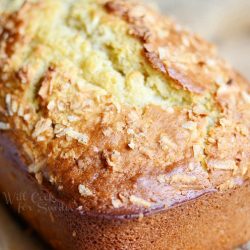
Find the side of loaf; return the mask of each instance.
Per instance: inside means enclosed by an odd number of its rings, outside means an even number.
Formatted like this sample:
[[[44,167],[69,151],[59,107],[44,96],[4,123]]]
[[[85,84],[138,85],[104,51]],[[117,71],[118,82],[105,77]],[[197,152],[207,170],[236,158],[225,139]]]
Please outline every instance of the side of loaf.
[[[8,204],[14,207],[41,235],[44,239],[52,245],[54,249],[67,250],[71,249],[82,250],[101,250],[125,249],[140,250],[144,249],[169,250],[176,249],[215,250],[219,249],[224,250],[233,249],[249,240],[250,236],[250,189],[249,182],[236,189],[231,189],[222,193],[209,193],[200,197],[174,206],[165,210],[149,214],[144,217],[131,216],[100,215],[76,209],[70,204],[62,199],[58,193],[47,183],[42,186],[37,183],[36,179],[27,173],[23,161],[18,157],[19,151],[6,137],[1,137],[0,143],[5,149],[0,156],[0,174],[1,178],[0,187]]]
[[[70,0],[59,0],[11,1],[3,0],[0,4],[0,141],[2,146],[0,172],[0,191],[13,194],[23,190],[28,193],[27,203],[31,209],[24,209],[22,214],[54,247],[61,249],[99,249],[102,243],[104,249],[182,249],[227,249],[245,242],[250,236],[249,194],[250,138],[250,84],[218,56],[213,46],[152,9],[136,1]],[[32,191],[44,200],[48,194],[55,198],[56,210],[63,204],[62,211],[50,211],[40,213],[32,199]],[[51,207],[51,201],[46,201],[46,207]]]

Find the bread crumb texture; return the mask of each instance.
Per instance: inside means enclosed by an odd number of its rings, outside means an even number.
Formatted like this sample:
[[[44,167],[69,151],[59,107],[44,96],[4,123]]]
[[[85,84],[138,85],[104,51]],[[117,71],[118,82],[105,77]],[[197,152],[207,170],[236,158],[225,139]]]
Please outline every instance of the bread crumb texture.
[[[221,191],[241,185],[249,176],[250,154],[250,98],[248,82],[217,56],[214,47],[199,37],[176,24],[170,19],[162,16],[156,11],[136,1],[60,0],[9,1],[0,0],[0,132],[10,137],[17,145],[30,173],[35,175],[40,184],[45,181],[56,187],[61,196],[87,211],[92,210],[99,213],[123,214],[128,212],[139,213],[150,210],[168,207],[211,191]]]

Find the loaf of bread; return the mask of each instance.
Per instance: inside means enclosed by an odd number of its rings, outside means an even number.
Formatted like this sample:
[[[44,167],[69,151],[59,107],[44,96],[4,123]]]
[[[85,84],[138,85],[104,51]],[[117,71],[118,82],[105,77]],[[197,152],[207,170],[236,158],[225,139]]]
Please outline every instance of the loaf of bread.
[[[0,0],[0,190],[6,200],[56,249],[65,250],[146,249],[230,249],[250,240],[250,188],[249,184],[250,150],[250,84],[218,56],[214,47],[203,39],[176,24],[172,20],[161,15],[155,10],[136,1],[110,0],[48,0],[18,1]]]

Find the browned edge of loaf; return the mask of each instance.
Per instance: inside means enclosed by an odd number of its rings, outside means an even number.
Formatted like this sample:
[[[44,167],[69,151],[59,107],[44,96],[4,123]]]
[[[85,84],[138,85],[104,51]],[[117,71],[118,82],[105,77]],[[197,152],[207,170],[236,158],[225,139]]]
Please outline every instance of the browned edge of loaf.
[[[75,198],[81,195],[78,191],[77,184],[68,184],[66,176],[70,176],[73,165],[62,161],[53,161],[50,167],[60,176],[65,183],[64,194],[45,182],[40,186],[32,175],[27,173],[27,168],[22,160],[20,147],[24,143],[21,139],[15,143],[8,141],[12,136],[5,137],[0,135],[0,142],[3,146],[3,161],[0,171],[1,180],[0,191],[9,193],[16,200],[12,205],[57,249],[186,249],[228,249],[246,241],[249,237],[249,195],[248,180],[240,187],[224,192],[207,193],[196,199],[192,199],[187,192],[187,202],[176,204],[152,216],[141,217],[147,214],[147,202],[144,210],[134,210],[134,206],[124,208],[119,217],[113,214],[116,209],[107,215],[100,214],[102,206],[96,207],[97,201],[105,203],[103,207],[111,204],[110,196],[107,204],[100,192],[94,198],[87,202],[88,197],[79,197],[84,200],[79,205]],[[160,71],[183,90],[198,94],[206,92],[211,94],[221,108],[221,119],[217,121],[214,133],[211,137],[212,144],[208,149],[207,158],[220,158],[225,153],[227,171],[225,177],[226,183],[222,182],[222,188],[232,188],[249,178],[249,129],[248,125],[249,117],[249,87],[247,81],[234,71],[229,66],[219,59],[210,45],[184,31],[180,33],[176,26],[159,16],[154,14],[149,11],[147,16],[153,17],[153,24],[133,15],[133,10],[138,6],[117,0],[106,4],[106,9],[113,15],[118,16],[127,21],[130,26],[130,33],[141,40],[143,44],[143,53],[152,67]],[[169,47],[169,51],[174,51],[179,45],[191,41],[192,46],[184,46],[183,51],[177,51],[181,59],[183,55],[196,55],[195,62],[189,61],[185,67],[179,67],[179,63],[172,60],[172,55],[158,53],[159,48]],[[214,172],[213,165],[207,178],[210,182],[212,178],[216,181],[210,186],[220,189],[221,185],[217,185],[218,176],[225,168],[225,164]],[[160,39],[157,32],[167,29],[171,29],[170,38]],[[75,208],[81,204],[86,205],[90,211],[96,208],[95,212],[81,212]],[[27,199],[20,206],[20,201],[14,194],[27,193]],[[99,186],[106,191],[107,184],[110,179],[108,175],[107,179],[102,178]],[[115,195],[120,185],[118,178],[111,178],[117,183],[112,190]],[[83,174],[73,178],[82,184],[87,175]],[[11,132],[21,138],[22,133],[14,127]],[[5,118],[4,122],[15,123],[11,116]],[[41,149],[36,141],[31,140],[37,151]],[[165,119],[168,114],[159,111],[157,118],[164,115]],[[11,128],[10,123],[4,123],[2,127]],[[12,35],[6,43],[12,45]],[[224,79],[216,79],[221,74],[225,74]],[[188,146],[187,155],[191,155],[191,147]],[[230,139],[232,135],[236,137],[234,144]],[[240,166],[234,164],[232,169],[232,160],[237,162]],[[157,144],[155,156],[159,157]],[[126,185],[129,178],[123,178]],[[222,141],[219,149],[217,141]],[[66,165],[70,171],[64,172]],[[36,205],[43,203],[42,209]],[[152,196],[156,196],[152,187]],[[152,165],[153,174],[156,168]],[[123,217],[126,213],[130,218]],[[59,165],[64,166],[60,171]],[[126,152],[130,152],[126,145]],[[143,199],[140,203],[146,204]],[[243,93],[247,96],[245,101]],[[67,191],[69,196],[64,196]],[[182,150],[178,148],[182,155]]]
[[[188,200],[215,189],[223,190],[240,185],[249,178],[250,132],[249,122],[250,117],[249,86],[247,82],[218,57],[209,44],[192,34],[180,28],[169,20],[143,6],[125,1],[114,0],[104,6],[114,20],[124,19],[129,25],[128,32],[142,41],[140,52],[150,60],[150,66],[166,73],[167,79],[176,83],[182,90],[189,91],[188,95],[191,99],[187,109],[173,105],[168,111],[156,105],[148,105],[142,109],[126,108],[121,105],[117,108],[109,99],[96,102],[88,110],[86,115],[81,113],[77,125],[66,122],[65,128],[61,119],[68,119],[66,109],[49,111],[47,108],[50,102],[48,95],[39,94],[52,81],[51,74],[58,74],[59,80],[63,84],[65,79],[60,76],[66,74],[65,69],[49,67],[44,73],[40,89],[32,101],[20,98],[30,89],[29,83],[23,86],[15,74],[23,72],[5,64],[13,57],[4,52],[2,65],[10,71],[7,75],[1,72],[0,77],[5,78],[1,84],[1,109],[3,113],[1,128],[9,130],[9,138],[16,138],[15,144],[22,153],[26,154],[26,161],[30,171],[34,173],[39,183],[50,179],[54,184],[53,192],[61,191],[60,197],[66,197],[76,207],[81,206],[86,210],[100,213],[123,214],[127,212],[134,213],[135,209],[147,211],[148,207],[170,206],[178,202]],[[4,47],[22,42],[11,37],[13,32],[8,21],[3,21],[5,29],[2,43]],[[42,13],[41,6],[28,4],[16,15],[26,24],[30,23],[26,15],[36,10]],[[209,107],[200,111],[196,102],[190,96],[201,91],[208,95],[205,101]],[[21,32],[12,14],[9,21],[16,32]],[[30,106],[33,101],[38,102],[41,107],[39,112]],[[26,116],[24,111],[16,112],[20,101],[20,109],[28,107]],[[73,91],[69,98],[79,97],[82,101],[86,96],[75,96]],[[159,60],[162,56],[163,69],[157,67]],[[159,48],[166,49],[172,53],[160,53]],[[40,134],[43,126],[42,138],[38,138],[36,134]],[[59,87],[55,94],[63,93]],[[72,115],[74,110],[70,108],[68,115]],[[187,59],[187,63],[182,61],[183,56]],[[27,75],[27,83],[32,82]],[[160,37],[165,30],[166,36]],[[67,138],[73,131],[73,137]],[[178,54],[176,61],[172,59]],[[38,56],[32,54],[32,59]],[[184,64],[180,69],[180,62]]]
[[[70,249],[92,249],[173,249],[230,249],[247,241],[250,237],[250,187],[248,182],[234,190],[229,190],[223,193],[219,192],[209,193],[194,199],[172,207],[151,216],[147,216],[135,219],[131,218],[111,216],[107,217],[83,213],[75,209],[71,209],[71,205],[61,199],[45,185],[39,185],[32,175],[27,172],[18,151],[13,143],[4,135],[0,133],[0,144],[2,149],[0,156],[0,190],[4,197],[11,197],[12,205],[55,249],[65,250]]]

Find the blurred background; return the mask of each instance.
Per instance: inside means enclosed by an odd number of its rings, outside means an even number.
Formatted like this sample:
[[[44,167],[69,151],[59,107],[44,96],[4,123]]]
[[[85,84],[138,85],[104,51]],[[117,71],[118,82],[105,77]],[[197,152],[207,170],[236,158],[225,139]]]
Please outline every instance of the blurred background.
[[[250,0],[165,0],[146,0],[148,3],[159,6],[161,11],[177,20],[178,22],[196,32],[217,45],[219,53],[233,65],[238,70],[250,80]],[[0,250],[40,250],[44,249],[48,250],[48,247],[43,246],[41,242],[24,223],[17,221],[17,218],[11,214],[5,206],[0,204]],[[246,245],[243,249],[250,249]]]

